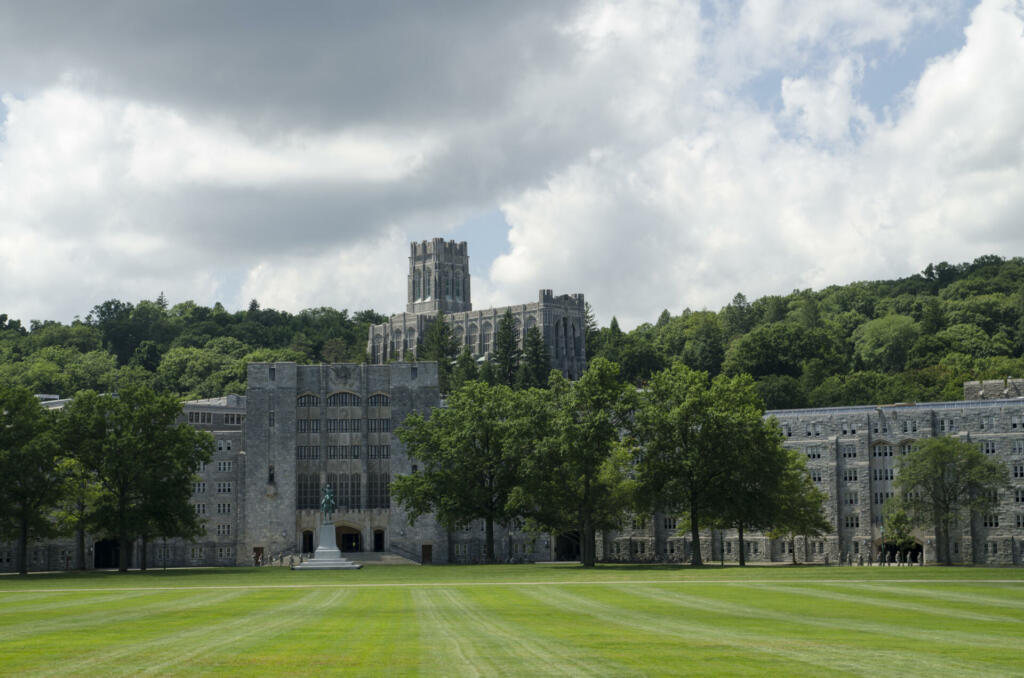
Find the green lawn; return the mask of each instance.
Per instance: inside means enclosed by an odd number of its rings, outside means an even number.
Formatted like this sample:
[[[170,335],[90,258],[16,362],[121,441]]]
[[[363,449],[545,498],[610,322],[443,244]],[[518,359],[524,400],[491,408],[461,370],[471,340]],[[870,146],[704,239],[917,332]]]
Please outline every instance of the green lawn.
[[[0,576],[0,675],[319,675],[339,673],[362,675],[740,675],[1001,676],[1024,675],[1024,569],[754,567],[693,569],[661,566],[602,566],[589,571],[573,565],[454,567],[367,567],[359,571],[294,572],[279,568],[56,575]]]

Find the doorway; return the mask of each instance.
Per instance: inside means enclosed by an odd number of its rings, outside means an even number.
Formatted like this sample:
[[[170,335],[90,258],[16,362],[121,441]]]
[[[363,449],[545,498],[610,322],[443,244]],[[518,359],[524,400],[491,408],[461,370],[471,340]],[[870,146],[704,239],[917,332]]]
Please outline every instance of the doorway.
[[[578,561],[580,558],[580,540],[578,532],[574,531],[560,534],[556,539],[555,548],[555,560],[560,561]]]
[[[342,552],[359,552],[362,550],[361,545],[361,533],[357,529],[344,525],[335,527],[336,538],[336,542]]]
[[[95,542],[94,547],[94,568],[101,569],[117,568],[119,565],[119,545],[117,540],[109,539],[106,539]]]
[[[421,564],[432,564],[432,545],[428,545],[424,544],[426,545],[421,545]]]
[[[310,530],[305,530],[302,534],[302,553],[310,553],[314,552],[313,536],[313,532]]]
[[[373,552],[383,552],[385,549],[385,534],[383,530],[375,530],[373,534]]]

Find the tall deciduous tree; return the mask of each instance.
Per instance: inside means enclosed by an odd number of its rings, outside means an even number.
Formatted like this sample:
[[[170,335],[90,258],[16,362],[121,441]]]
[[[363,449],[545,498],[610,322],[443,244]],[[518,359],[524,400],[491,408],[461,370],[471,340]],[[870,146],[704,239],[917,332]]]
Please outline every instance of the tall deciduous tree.
[[[1009,483],[1006,467],[981,453],[975,445],[950,437],[941,437],[924,440],[917,450],[900,459],[895,486],[902,496],[904,508],[917,526],[934,526],[938,550],[943,562],[948,565],[952,563],[951,534],[953,528],[972,513],[986,513],[996,504],[993,495]]]
[[[520,481],[520,461],[518,448],[511,444],[511,432],[518,409],[514,392],[505,385],[491,386],[479,381],[471,381],[449,395],[447,407],[435,409],[428,420],[417,414],[410,414],[397,432],[410,457],[423,465],[417,473],[396,478],[391,485],[392,497],[406,509],[411,519],[433,512],[440,523],[450,529],[456,529],[478,519],[485,521],[485,558],[494,562],[494,523],[506,523],[514,516],[509,503],[510,494]]]
[[[787,462],[779,486],[778,501],[775,506],[770,534],[771,538],[784,538],[788,541],[792,562],[796,565],[795,538],[801,535],[805,540],[805,545],[809,542],[809,538],[819,536],[830,531],[832,527],[825,515],[823,507],[826,495],[815,486],[806,468],[805,459],[799,452],[789,450],[787,454]]]
[[[193,536],[198,529],[194,513],[190,513],[188,503],[195,467],[211,458],[213,447],[213,437],[176,420],[181,411],[180,403],[173,396],[159,396],[146,386],[131,385],[114,395],[102,395],[89,391],[79,392],[66,411],[64,447],[96,480],[101,490],[95,513],[97,529],[116,538],[119,543],[119,570],[126,571],[132,541],[139,536]],[[161,514],[191,517],[187,523],[162,522]]]
[[[732,378],[721,375],[710,381],[707,373],[694,371],[679,362],[670,368],[654,375],[644,392],[634,420],[634,429],[639,445],[636,468],[640,502],[653,510],[661,509],[690,515],[693,565],[702,565],[699,527],[733,515],[723,510],[722,501],[730,492],[729,483],[740,460],[738,454],[760,424],[760,401],[748,376]],[[748,516],[750,512],[743,508],[736,513]]]
[[[62,486],[57,459],[58,448],[53,431],[51,414],[45,411],[30,391],[20,387],[0,388],[0,478],[4,479],[0,485],[0,534],[16,536],[18,572],[27,574],[27,546],[29,538],[49,536],[53,531],[50,513],[52,507],[58,500]]]
[[[547,405],[531,408],[535,414],[530,430],[539,438],[526,459],[525,483],[518,494],[518,504],[535,525],[560,533],[579,532],[581,560],[585,568],[594,566],[596,559],[596,530],[615,528],[632,500],[632,482],[629,477],[630,454],[619,438],[633,405],[633,389],[618,380],[618,366],[598,356],[578,381],[570,382],[556,372],[551,372],[549,392],[534,390],[527,392]]]

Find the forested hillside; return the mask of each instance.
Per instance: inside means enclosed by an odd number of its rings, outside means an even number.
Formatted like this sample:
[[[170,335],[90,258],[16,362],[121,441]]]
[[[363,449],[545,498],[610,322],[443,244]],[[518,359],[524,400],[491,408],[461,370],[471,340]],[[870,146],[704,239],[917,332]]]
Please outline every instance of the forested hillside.
[[[719,312],[685,310],[674,316],[665,310],[654,324],[645,324],[628,333],[621,332],[613,318],[609,328],[588,327],[588,357],[599,355],[620,363],[627,378],[638,384],[675,359],[712,374],[751,373],[768,408],[780,408],[960,399],[964,380],[1024,375],[1024,259],[983,256],[970,263],[929,265],[922,273],[898,280],[853,283],[816,291],[799,289],[786,296],[765,296],[750,302],[740,293]]]
[[[136,304],[113,300],[95,306],[87,316],[68,325],[50,321],[31,321],[28,327],[0,313],[0,383],[25,386],[36,392],[69,396],[84,388],[110,392],[126,381],[144,381],[160,391],[188,397],[206,397],[245,392],[246,363],[256,361],[323,362],[364,361],[368,325],[384,319],[372,311],[361,311],[350,317],[347,311],[328,308],[308,309],[296,314],[261,308],[254,300],[246,311],[228,313],[219,303],[210,309],[188,301],[169,307],[162,295],[155,301],[142,300]]]
[[[749,302],[741,293],[720,311],[664,311],[656,322],[623,333],[614,319],[606,328],[588,327],[588,357],[603,356],[622,365],[624,377],[637,384],[676,360],[708,373],[751,373],[769,408],[958,399],[963,380],[1024,375],[1024,259],[984,256],[970,263],[929,265],[922,273],[891,281],[858,282],[817,291],[799,290],[785,296],[765,296]],[[219,303],[210,309],[188,301],[170,307],[162,296],[155,301],[126,302],[111,300],[95,306],[84,318],[68,325],[51,321],[22,322],[0,314],[0,382],[28,387],[37,393],[72,394],[81,389],[112,390],[125,380],[144,380],[159,390],[187,397],[209,397],[231,392],[244,393],[247,361],[335,362],[364,360],[368,325],[385,319],[374,311],[346,312],[323,307],[294,314],[261,308],[254,300],[247,310],[229,313]]]

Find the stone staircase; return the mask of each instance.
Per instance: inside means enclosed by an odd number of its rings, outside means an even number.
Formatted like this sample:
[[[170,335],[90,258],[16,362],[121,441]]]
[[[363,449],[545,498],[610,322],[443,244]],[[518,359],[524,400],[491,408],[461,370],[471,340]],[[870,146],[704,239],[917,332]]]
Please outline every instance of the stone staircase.
[[[342,555],[350,561],[364,565],[420,565],[417,562],[392,552],[347,552]]]

